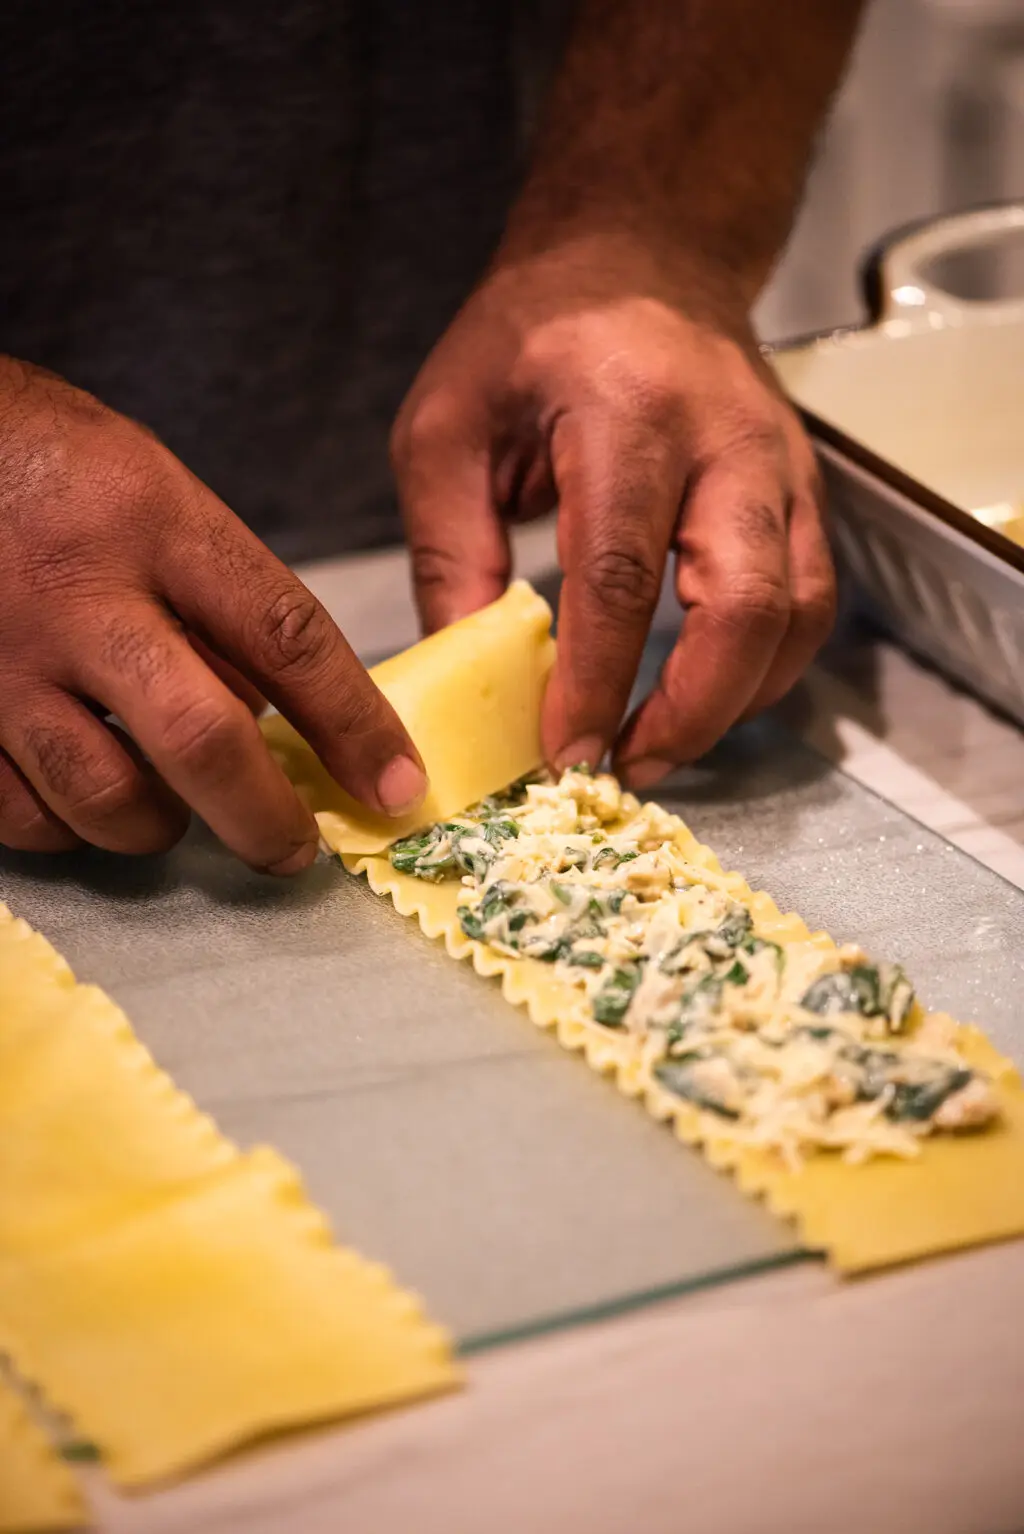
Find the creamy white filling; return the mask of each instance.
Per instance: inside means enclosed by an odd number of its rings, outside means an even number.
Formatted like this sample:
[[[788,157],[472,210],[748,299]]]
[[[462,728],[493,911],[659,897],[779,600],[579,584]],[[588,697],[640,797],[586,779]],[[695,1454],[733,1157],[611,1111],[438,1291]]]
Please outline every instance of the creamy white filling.
[[[910,1155],[931,1129],[962,1129],[985,1124],[997,1113],[990,1085],[976,1074],[949,1092],[929,1114],[887,1114],[898,1096],[957,1078],[964,1067],[951,1027],[930,1022],[895,1051],[890,1034],[902,1026],[902,1015],[870,1017],[847,1011],[821,1016],[800,1006],[814,981],[870,964],[859,948],[830,949],[813,939],[789,942],[783,950],[761,938],[733,897],[740,877],[692,863],[685,854],[693,845],[680,821],[657,805],[640,804],[609,776],[567,771],[558,782],[531,783],[501,813],[519,832],[492,843],[483,833],[487,815],[471,812],[459,818],[458,852],[483,870],[464,877],[461,906],[481,915],[481,939],[506,954],[545,957],[585,1000],[594,1024],[637,1049],[645,1079],[690,1099],[709,1122],[754,1145],[771,1146],[792,1160],[813,1146],[837,1147],[856,1160],[878,1153]],[[419,862],[426,876],[450,857],[453,836],[445,834]]]

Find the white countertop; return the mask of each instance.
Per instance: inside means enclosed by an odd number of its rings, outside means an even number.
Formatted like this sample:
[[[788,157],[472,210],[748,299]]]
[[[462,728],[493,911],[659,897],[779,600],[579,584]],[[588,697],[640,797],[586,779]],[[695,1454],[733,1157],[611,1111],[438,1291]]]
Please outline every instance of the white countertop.
[[[829,1534],[1019,1534],[1024,1527],[1024,1247],[1021,1241],[842,1284],[816,1262],[726,1285],[610,1320],[473,1357],[467,1389],[454,1396],[354,1425],[303,1435],[240,1457],[178,1487],[142,1498],[118,1498],[91,1469],[87,1487],[103,1534],[273,1534],[292,1527],[306,1534],[524,1534],[614,1534],[642,1527],[646,1534]],[[1024,889],[1024,735],[889,645],[865,642],[828,655],[788,706],[788,715],[808,740],[848,772]],[[366,657],[400,647],[417,637],[402,557],[389,552],[303,572]],[[541,525],[516,534],[520,572],[534,577],[551,567],[551,530]]]

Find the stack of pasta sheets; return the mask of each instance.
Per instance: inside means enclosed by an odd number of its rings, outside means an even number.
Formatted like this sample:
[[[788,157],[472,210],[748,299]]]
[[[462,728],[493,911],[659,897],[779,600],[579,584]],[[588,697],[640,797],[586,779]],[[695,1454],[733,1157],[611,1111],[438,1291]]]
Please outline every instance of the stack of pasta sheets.
[[[447,1340],[382,1268],[334,1245],[324,1217],[309,1203],[295,1170],[268,1147],[242,1154],[155,1065],[118,1007],[98,987],[80,984],[47,940],[0,905],[0,1144],[4,1145],[0,1197],[0,1349],[47,1404],[98,1447],[105,1468],[118,1485],[136,1488],[177,1475],[257,1434],[350,1414],[427,1393],[454,1382]],[[0,1528],[66,1527],[82,1521],[84,1512],[71,1480],[16,1392],[5,1386],[0,1396]]]

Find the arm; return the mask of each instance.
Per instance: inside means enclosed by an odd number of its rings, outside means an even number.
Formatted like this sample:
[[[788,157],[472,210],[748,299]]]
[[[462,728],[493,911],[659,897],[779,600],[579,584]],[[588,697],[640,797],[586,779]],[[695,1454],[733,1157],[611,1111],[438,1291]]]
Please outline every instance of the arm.
[[[510,218],[499,267],[581,237],[630,235],[675,260],[701,255],[719,267],[723,289],[733,285],[746,306],[753,303],[791,229],[814,139],[849,53],[863,0],[632,0],[581,0],[560,75],[554,83],[529,176]]]
[[[839,75],[861,8],[855,0],[581,0],[530,171],[491,269],[424,367],[395,425],[394,454],[423,620],[434,627],[497,595],[509,575],[505,519],[559,506],[559,552],[564,574],[558,667],[545,706],[545,744],[553,762],[594,758],[614,742],[620,770],[639,788],[706,750],[736,718],[773,702],[791,686],[831,625],[834,593],[812,450],[761,359],[746,316],[792,223],[814,134]],[[657,688],[623,731],[619,726],[671,552],[687,622]]]

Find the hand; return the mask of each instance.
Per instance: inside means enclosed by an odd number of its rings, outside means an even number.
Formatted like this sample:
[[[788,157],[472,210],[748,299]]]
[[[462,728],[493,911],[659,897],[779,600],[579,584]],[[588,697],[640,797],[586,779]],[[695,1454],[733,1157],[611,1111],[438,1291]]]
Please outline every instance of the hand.
[[[614,742],[617,767],[634,787],[646,788],[676,765],[702,756],[733,722],[776,701],[790,689],[830,629],[834,612],[834,578],[822,521],[819,479],[810,443],[760,355],[740,303],[716,273],[621,242],[591,240],[496,268],[466,304],[421,371],[394,427],[393,451],[421,615],[429,631],[499,596],[510,574],[506,520],[558,508],[558,550],[563,573],[557,667],[545,701],[544,746],[555,765],[597,761]],[[675,586],[687,615],[656,689],[619,732],[670,552],[675,551]]]
[[[394,713],[372,683],[324,609],[219,500],[146,431],[50,373],[0,358],[0,843],[23,850],[58,851],[86,842],[118,852],[149,853],[169,847],[183,832],[191,806],[242,859],[267,872],[295,873],[317,855],[316,823],[270,755],[252,713],[260,691],[286,714],[348,790],[371,807],[397,814],[424,789],[419,758]]]

